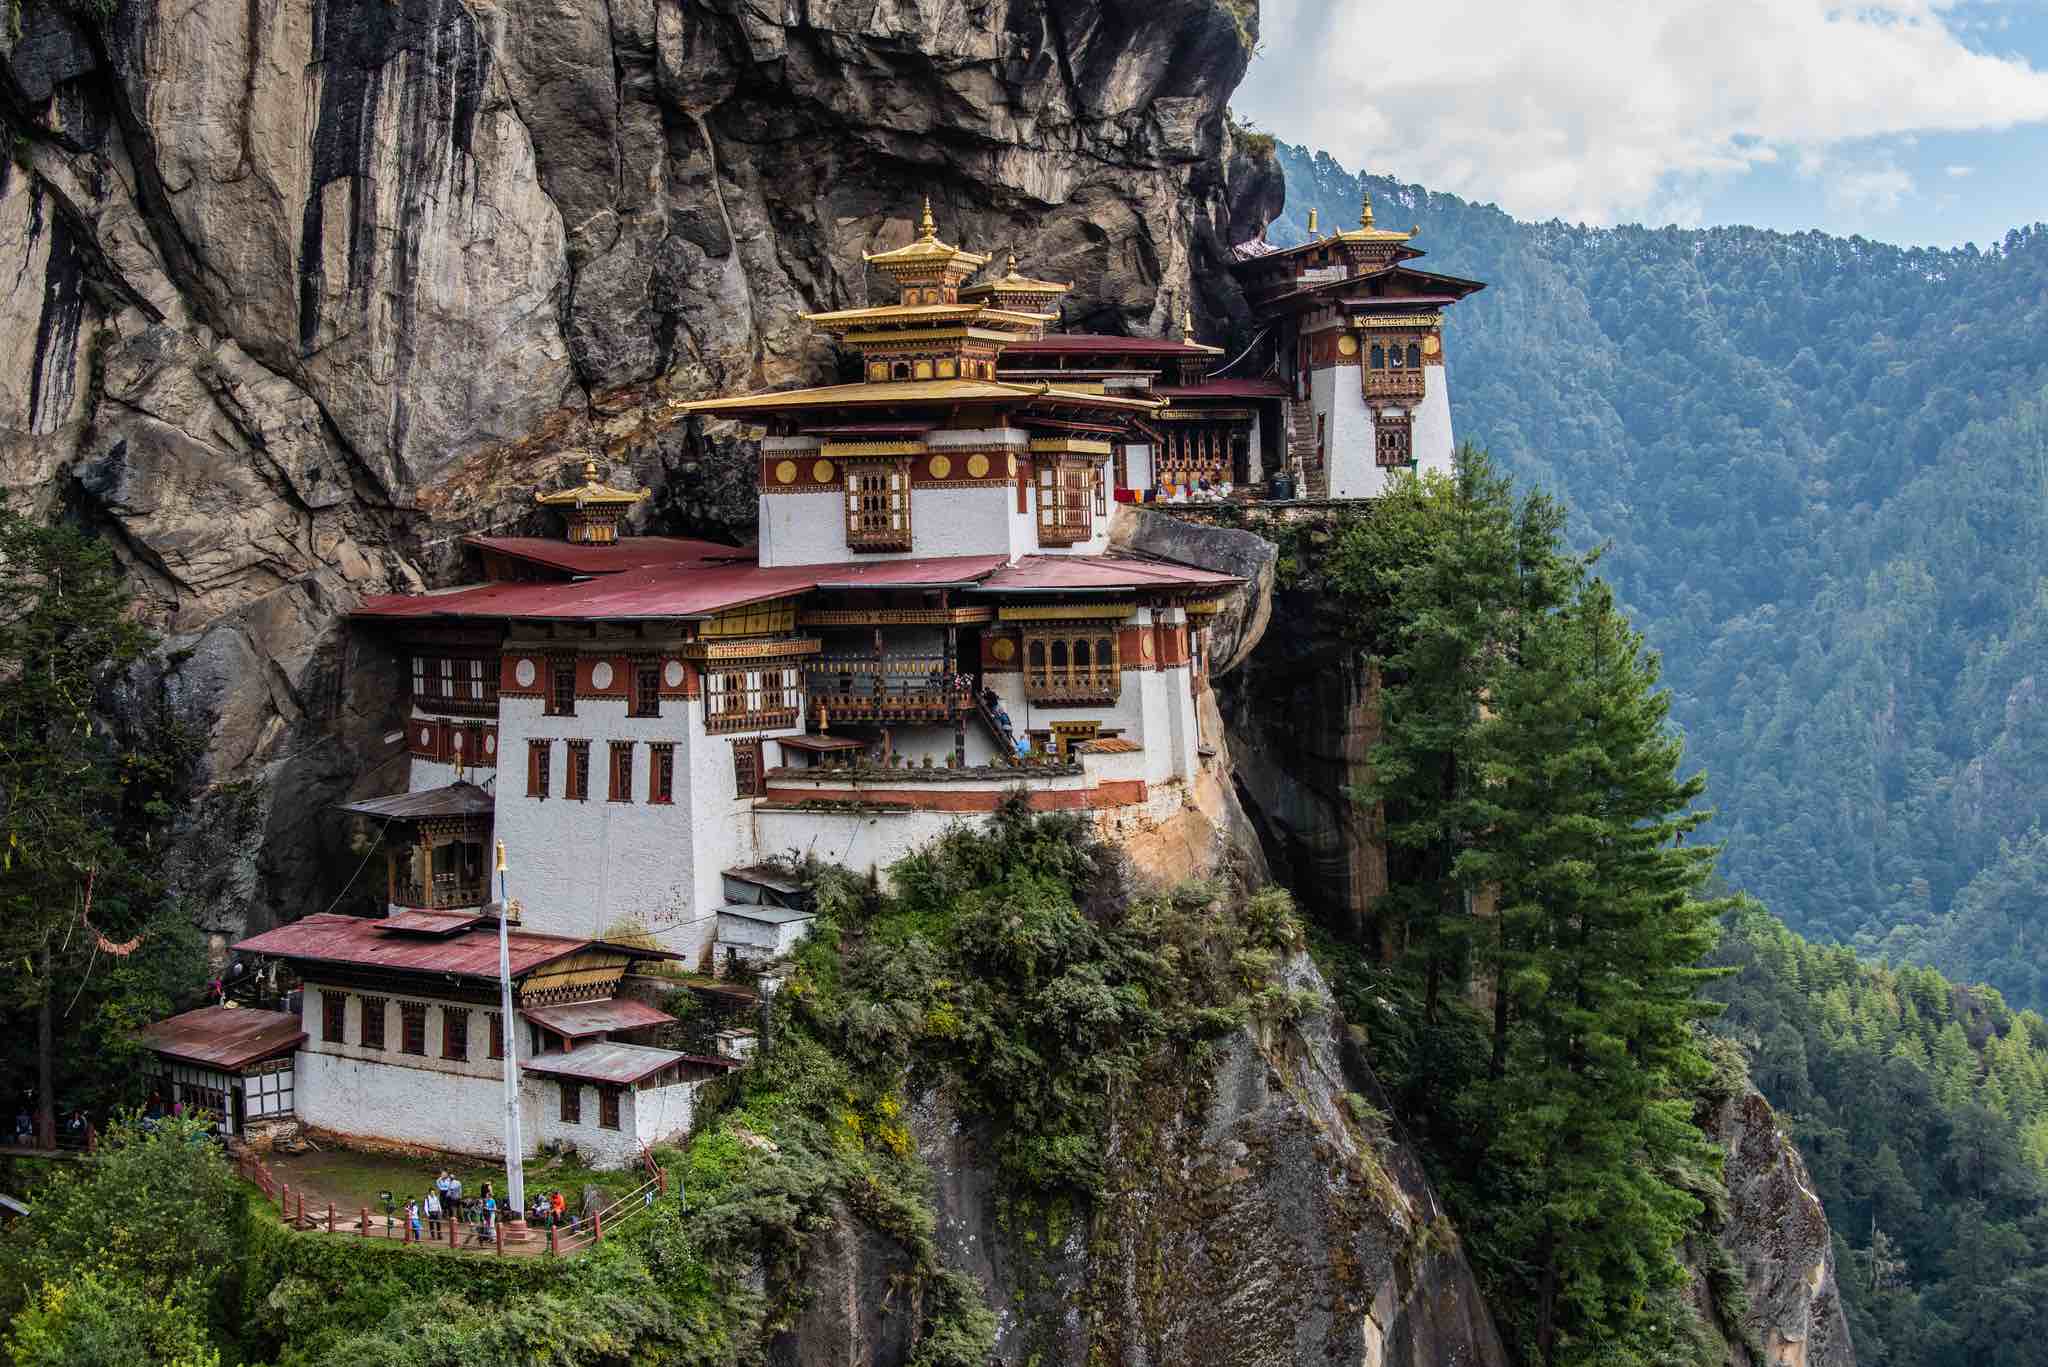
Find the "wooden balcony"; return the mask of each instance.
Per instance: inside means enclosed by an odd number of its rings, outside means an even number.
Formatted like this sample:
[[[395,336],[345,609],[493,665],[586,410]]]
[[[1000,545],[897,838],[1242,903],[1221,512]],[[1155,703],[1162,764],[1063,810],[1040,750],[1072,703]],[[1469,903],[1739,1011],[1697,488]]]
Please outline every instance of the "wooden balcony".
[[[886,654],[877,656],[824,656],[812,662],[807,669],[810,716],[822,727],[838,721],[892,724],[949,724],[972,711],[971,685],[947,668],[943,657],[934,655]]]
[[[469,696],[468,681],[461,681],[460,686],[465,690],[462,696],[444,695],[431,688],[411,694],[411,704],[417,711],[440,714],[495,718],[498,711],[498,682],[494,679],[486,682],[481,699]]]
[[[800,710],[793,706],[743,708],[707,715],[705,725],[707,733],[718,734],[784,729],[796,726],[799,722]]]
[[[396,905],[423,910],[464,909],[479,907],[492,900],[486,882],[464,880],[461,876],[453,874],[437,874],[425,886],[415,879],[407,878],[394,881],[391,890],[391,899]]]
[[[1412,368],[1375,370],[1369,368],[1364,371],[1364,394],[1369,399],[1383,399],[1401,401],[1419,401],[1425,396],[1425,376],[1423,370]]]

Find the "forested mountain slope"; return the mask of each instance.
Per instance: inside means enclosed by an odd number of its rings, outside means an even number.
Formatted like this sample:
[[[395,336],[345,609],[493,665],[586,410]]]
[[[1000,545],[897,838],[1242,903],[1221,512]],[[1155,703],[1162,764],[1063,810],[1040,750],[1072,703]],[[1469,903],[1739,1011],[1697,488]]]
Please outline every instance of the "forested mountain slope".
[[[1904,249],[1856,239],[1742,229],[1601,229],[1517,222],[1498,210],[1377,177],[1353,178],[1327,156],[1281,144],[1289,197],[1275,240],[1298,239],[1313,206],[1326,229],[1356,221],[1361,187],[1371,189],[1381,224],[1420,224],[1427,267],[1489,280],[1490,288],[1459,306],[1448,327],[1454,413],[1461,435],[1487,446],[1522,479],[1558,491],[1573,509],[1573,540],[1608,547],[1602,569],[1663,658],[1692,759],[1710,770],[1724,874],[1805,933],[1936,964],[1955,977],[1992,981],[2017,1005],[2048,1005],[2048,907],[2038,895],[2048,851],[2027,835],[2048,813],[2048,630],[2048,583],[2040,552],[2048,526],[2048,231],[2037,224],[1988,249]]]

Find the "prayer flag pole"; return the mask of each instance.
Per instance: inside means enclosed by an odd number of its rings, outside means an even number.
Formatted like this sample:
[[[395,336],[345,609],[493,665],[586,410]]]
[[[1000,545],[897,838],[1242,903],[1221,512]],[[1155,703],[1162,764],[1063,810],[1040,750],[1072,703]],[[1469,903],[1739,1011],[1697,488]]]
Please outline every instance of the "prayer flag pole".
[[[523,1177],[523,1154],[518,1103],[517,1033],[514,1026],[512,985],[509,960],[509,919],[511,904],[507,888],[505,844],[501,839],[496,842],[496,869],[500,886],[498,929],[501,1011],[501,1037],[503,1049],[506,1153],[508,1184],[506,1196],[507,1209],[500,1212],[500,1220],[523,1219],[525,1204]]]

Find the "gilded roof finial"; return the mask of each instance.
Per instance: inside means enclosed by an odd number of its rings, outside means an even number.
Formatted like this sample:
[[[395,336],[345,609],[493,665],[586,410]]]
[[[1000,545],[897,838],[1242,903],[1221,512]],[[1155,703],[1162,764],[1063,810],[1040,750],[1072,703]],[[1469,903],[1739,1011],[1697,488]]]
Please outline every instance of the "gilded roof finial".
[[[1014,251],[1008,254],[1007,263],[1007,278],[1015,278],[1018,274],[1018,260]]]
[[[584,475],[586,483],[593,485],[598,483],[598,472],[594,460],[587,459],[584,465]]]
[[[1371,230],[1374,226],[1374,218],[1372,202],[1369,191],[1364,191],[1362,195],[1362,206],[1360,222],[1360,228]]]
[[[924,199],[922,218],[922,240],[933,241],[936,237],[936,226],[928,193]]]
[[[1182,323],[1182,336],[1184,341],[1195,341],[1195,326],[1191,307],[1184,307]]]
[[[1308,212],[1307,233],[1311,239],[1318,237],[1318,211],[1315,207],[1311,207]]]

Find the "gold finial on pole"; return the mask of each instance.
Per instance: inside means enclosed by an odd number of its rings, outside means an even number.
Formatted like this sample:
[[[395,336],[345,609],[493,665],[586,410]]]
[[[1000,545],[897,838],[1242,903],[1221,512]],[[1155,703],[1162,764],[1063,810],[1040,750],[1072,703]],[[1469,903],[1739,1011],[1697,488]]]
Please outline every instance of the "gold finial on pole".
[[[502,875],[506,872],[506,852],[504,840],[500,839],[496,842],[496,872]]]
[[[1371,196],[1368,190],[1362,193],[1362,205],[1360,223],[1362,229],[1371,230],[1374,226],[1374,216]]]
[[[1308,213],[1307,233],[1313,239],[1318,236],[1318,209],[1311,207]]]
[[[1007,263],[1007,277],[1015,277],[1017,274],[1018,260],[1014,251],[1008,254]]]
[[[936,226],[928,193],[924,199],[922,218],[922,239],[926,241],[936,240]]]
[[[1182,337],[1184,341],[1191,342],[1195,341],[1195,326],[1191,307],[1184,306],[1182,325]]]
[[[584,475],[586,483],[595,485],[598,481],[598,473],[594,460],[587,459],[584,465]]]

